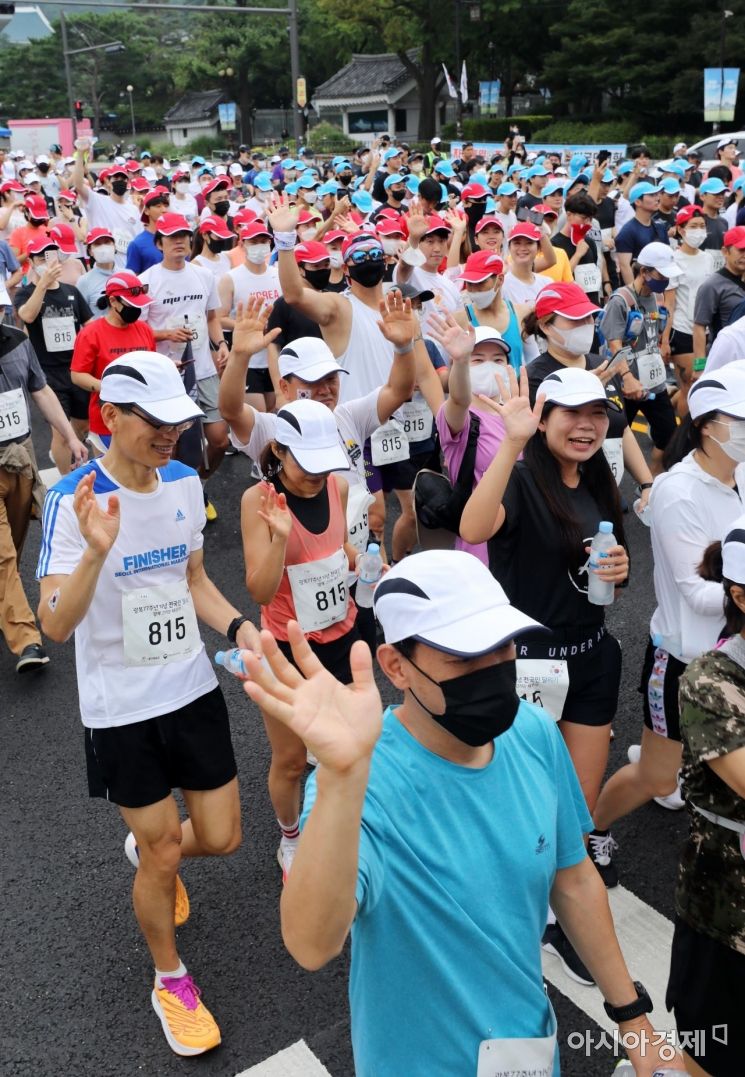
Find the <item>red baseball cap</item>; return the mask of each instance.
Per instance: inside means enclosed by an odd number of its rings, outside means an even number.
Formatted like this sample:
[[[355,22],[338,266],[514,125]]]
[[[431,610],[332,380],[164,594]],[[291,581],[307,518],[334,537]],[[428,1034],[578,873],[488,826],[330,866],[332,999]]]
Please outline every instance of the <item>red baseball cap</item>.
[[[503,221],[498,216],[483,216],[476,225],[474,230],[475,234],[479,234],[483,229],[489,226],[496,227],[504,233],[505,230]]]
[[[63,200],[73,203],[77,202],[78,198],[77,193],[71,189],[62,189],[57,196],[58,201]]]
[[[246,206],[245,208],[239,210],[232,218],[234,224],[240,226],[245,226],[256,221],[258,218],[256,212]]]
[[[347,237],[347,233],[342,230],[330,230],[324,234],[322,241],[325,245],[339,240],[343,240]]]
[[[219,176],[205,184],[202,190],[202,195],[206,198],[212,193],[217,190],[228,190],[232,184],[226,176]]]
[[[471,283],[479,283],[494,275],[501,275],[504,271],[504,263],[502,258],[494,252],[481,250],[469,255],[458,278]]]
[[[423,234],[426,236],[438,231],[444,231],[448,233],[452,231],[451,227],[446,220],[437,214],[431,214],[428,218],[428,226],[427,231]]]
[[[139,192],[148,191],[150,190],[150,184],[144,176],[140,175],[133,177],[130,183],[130,188],[135,191]]]
[[[85,243],[87,246],[99,240],[105,239],[114,242],[114,238],[113,234],[109,229],[102,227],[98,227],[89,231],[86,236]]]
[[[128,173],[139,173],[141,170],[141,166],[139,162],[133,159],[126,160],[126,162],[124,167]]]
[[[302,210],[298,215],[296,226],[312,223],[317,225],[321,223],[318,218],[306,210]]]
[[[121,270],[110,276],[106,283],[105,294],[109,296],[121,297],[128,305],[143,308],[154,301],[146,293],[149,286],[143,283],[137,275],[127,270]]]
[[[537,204],[532,207],[534,212],[542,213],[544,217],[549,216],[558,217],[558,212],[546,204]]]
[[[678,211],[675,218],[676,224],[687,224],[694,216],[703,218],[703,213],[700,207],[696,205],[687,205]]]
[[[170,212],[162,215],[156,223],[156,232],[161,235],[172,236],[180,232],[188,232],[190,236],[192,232],[191,226],[185,217],[179,214]]]
[[[26,187],[17,180],[10,180],[3,183],[0,187],[0,193],[6,193],[10,191],[13,191],[21,193],[25,193]]]
[[[482,185],[476,182],[472,182],[465,185],[461,191],[461,200],[477,200],[486,199],[488,193],[486,188]]]
[[[571,320],[579,320],[585,318],[589,315],[598,313],[600,308],[590,302],[585,292],[575,282],[560,282],[547,285],[538,293],[535,306],[535,313],[537,318],[542,318],[552,314],[559,314]]]
[[[30,217],[39,220],[48,220],[50,215],[45,198],[40,195],[29,195],[25,200],[25,205],[29,212]]]
[[[45,250],[53,247],[58,249],[58,244],[57,240],[49,235],[38,236],[31,240],[27,246],[26,251],[26,255],[36,255],[44,252]]]
[[[53,226],[49,229],[49,235],[55,239],[61,251],[68,254],[77,254],[77,248],[75,236],[72,228],[68,225],[64,223],[60,223]]]
[[[169,203],[169,193],[167,189],[163,187],[156,187],[150,191],[149,186],[143,199],[142,206],[142,211],[140,217],[141,221],[148,221],[144,210],[155,201],[164,200]]]
[[[174,183],[175,182],[180,179],[190,179],[190,174],[188,170],[177,170],[172,174],[171,179]]]
[[[736,226],[728,230],[723,236],[722,246],[727,247],[734,247],[738,249],[745,249],[745,226]]]
[[[115,175],[123,175],[128,179],[130,178],[128,173],[126,167],[115,164],[101,171],[98,178],[104,179],[102,178],[110,179]]]
[[[509,235],[508,242],[512,242],[515,238],[525,238],[535,242],[539,243],[543,234],[539,228],[528,220],[524,222],[520,222],[514,226]]]
[[[407,232],[406,226],[403,218],[394,219],[385,217],[378,220],[375,226],[377,233],[382,236],[398,235],[405,236]]]
[[[272,234],[268,226],[258,219],[248,223],[241,229],[240,236],[241,241],[265,236],[271,240]]]
[[[398,221],[402,215],[402,211],[393,207],[385,207],[380,210],[377,218],[378,220],[385,219],[390,219]]]
[[[306,262],[313,264],[322,261],[327,261],[329,258],[329,253],[324,244],[320,242],[311,240],[297,244],[294,249],[294,255],[297,263]]]
[[[215,215],[211,215],[202,219],[198,226],[199,232],[203,235],[208,233],[219,238],[225,239],[234,237],[234,233],[229,229],[225,221],[222,217]],[[171,216],[171,214],[166,214],[163,216]]]

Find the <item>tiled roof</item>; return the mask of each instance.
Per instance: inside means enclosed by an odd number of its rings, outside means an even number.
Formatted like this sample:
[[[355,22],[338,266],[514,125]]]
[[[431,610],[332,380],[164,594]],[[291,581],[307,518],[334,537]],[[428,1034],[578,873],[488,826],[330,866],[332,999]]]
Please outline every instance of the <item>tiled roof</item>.
[[[314,99],[329,98],[346,98],[363,97],[390,91],[410,77],[403,63],[395,53],[373,55],[353,54],[351,61],[324,83],[316,88],[313,95]],[[417,51],[413,51],[409,54],[414,58]]]
[[[218,105],[226,99],[225,94],[221,89],[202,92],[191,92],[184,95],[164,116],[164,123],[177,123],[202,120],[208,119],[215,111]]]

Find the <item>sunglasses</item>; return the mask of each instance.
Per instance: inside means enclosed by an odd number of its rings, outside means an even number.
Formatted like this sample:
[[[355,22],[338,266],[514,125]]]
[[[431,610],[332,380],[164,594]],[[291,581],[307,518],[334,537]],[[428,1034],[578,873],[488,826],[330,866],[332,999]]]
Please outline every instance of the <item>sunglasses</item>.
[[[355,265],[365,264],[367,262],[379,262],[383,260],[385,256],[384,251],[380,248],[375,248],[368,250],[355,250],[347,257],[346,261]]]
[[[149,290],[149,285],[147,283],[139,286],[135,286],[118,293],[111,293],[116,297],[127,296],[136,297],[147,294]]]
[[[193,419],[177,424],[162,423],[155,421],[131,404],[116,405],[122,412],[136,416],[158,432],[169,431],[176,431],[179,435],[192,427],[197,420]]]

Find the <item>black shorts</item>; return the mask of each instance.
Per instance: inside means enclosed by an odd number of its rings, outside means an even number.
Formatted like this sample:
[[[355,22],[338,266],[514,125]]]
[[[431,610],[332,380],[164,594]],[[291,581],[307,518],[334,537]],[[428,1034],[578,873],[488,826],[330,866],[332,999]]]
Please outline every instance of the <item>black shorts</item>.
[[[693,354],[693,339],[692,334],[685,333],[675,329],[673,329],[670,336],[671,355],[678,355]]]
[[[324,643],[308,640],[311,650],[319,659],[321,663],[336,679],[345,684],[351,683],[350,653],[353,643],[361,638],[356,623],[348,633],[330,642]],[[281,640],[276,640],[279,649],[292,665],[296,665],[289,642]]]
[[[357,616],[354,627],[357,631],[359,636],[368,646],[374,658],[375,657],[377,642],[377,623],[374,616],[373,607],[357,606]],[[357,584],[355,583],[350,586],[350,598],[355,598]]]
[[[89,406],[91,394],[73,384],[70,375],[69,369],[62,367],[58,368],[43,368],[48,384],[52,389],[59,400],[66,417],[87,422],[89,416]]]
[[[372,494],[382,490],[386,493],[397,490],[408,491],[412,489],[417,473],[424,468],[429,468],[439,473],[441,469],[439,449],[436,443],[433,447],[427,447],[423,452],[411,453],[409,459],[389,464],[378,466],[372,463],[370,443],[368,439],[365,443],[363,450],[367,485]]]
[[[249,368],[247,372],[246,387],[246,392],[257,394],[271,394],[275,392],[268,368],[261,368],[251,369]]]
[[[126,808],[145,807],[163,800],[175,787],[191,791],[205,791],[220,788],[232,780],[237,774],[231,739],[227,708],[219,686],[189,704],[170,713],[123,726],[84,730],[89,793],[90,797],[102,797]]]
[[[570,642],[565,639],[532,636],[516,642],[518,658],[566,660],[569,679],[569,687],[561,716],[563,721],[597,727],[610,724],[616,713],[621,676],[622,661],[620,643],[602,627]]]
[[[681,741],[679,718],[678,693],[679,680],[687,665],[663,649],[656,647],[650,639],[647,646],[643,663],[639,690],[643,698],[644,725],[657,734],[673,741]]]
[[[676,418],[667,391],[663,388],[654,398],[639,401],[633,400],[625,400],[625,409],[627,420],[629,427],[640,410],[649,423],[650,436],[656,449],[665,449],[676,428]]]
[[[712,1077],[741,1077],[745,1068],[745,1025],[742,1020],[743,985],[745,981],[745,955],[696,930],[680,918],[676,917],[666,1001],[666,1008],[674,1012],[680,1045]]]

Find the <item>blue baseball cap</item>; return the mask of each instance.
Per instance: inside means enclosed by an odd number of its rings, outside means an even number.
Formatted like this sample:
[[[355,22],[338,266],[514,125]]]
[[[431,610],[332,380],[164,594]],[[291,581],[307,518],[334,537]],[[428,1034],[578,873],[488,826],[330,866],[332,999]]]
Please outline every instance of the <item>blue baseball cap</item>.
[[[321,197],[331,194],[335,195],[338,188],[338,185],[334,182],[328,181],[318,186],[318,196]]]
[[[372,212],[374,204],[372,196],[368,190],[357,190],[351,197],[352,202],[361,212],[366,214]]]
[[[434,167],[434,172],[452,179],[455,175],[452,165],[449,161],[438,161]]]
[[[352,182],[352,186],[354,190],[358,189],[360,187],[365,183],[366,178],[364,175],[360,175],[353,178]]]
[[[573,187],[580,183],[589,185],[590,178],[585,172],[581,172],[571,177],[565,181],[564,188],[565,193],[568,194]]]
[[[489,169],[489,173],[494,173],[498,172],[504,174],[505,172],[505,165],[501,162],[495,162]]]
[[[685,158],[676,157],[673,162],[679,166],[683,174],[685,174],[685,172],[693,170],[694,166],[692,162],[688,162]]]
[[[642,181],[633,185],[627,196],[628,200],[631,204],[643,197],[647,195],[652,195],[660,193],[661,188],[646,181]]]
[[[677,176],[680,178],[684,177],[685,170],[679,163],[673,160],[671,161],[662,162],[657,166],[660,172]]]
[[[197,165],[205,165],[206,163],[205,158],[201,156],[197,155],[193,156],[191,162],[192,166]]]
[[[520,163],[515,162],[508,168],[507,173],[507,177],[509,178],[515,174],[522,171],[525,167]]]
[[[397,147],[391,147],[384,151],[382,156],[382,160],[386,163],[390,160],[396,157],[401,156],[403,151]]]
[[[319,183],[317,175],[313,173],[309,173],[302,176],[298,181],[298,188],[308,189],[316,187]]]
[[[334,167],[341,162],[345,161],[348,159],[342,155],[335,155],[331,160],[331,165]]]
[[[702,194],[706,193],[711,194],[721,194],[726,192],[727,188],[723,181],[718,178],[711,178],[713,179],[708,179],[701,183],[698,191]]]
[[[733,186],[733,191],[736,191],[744,187],[745,187],[745,173],[734,181]]]
[[[296,166],[295,160],[291,158],[288,158],[280,162],[281,169],[285,171],[294,170]]]
[[[409,174],[406,178],[405,184],[407,189],[411,194],[416,195],[418,192],[421,180],[416,174]]]
[[[613,171],[610,169],[606,169],[600,181],[605,184],[609,184],[613,182],[615,178]],[[545,188],[544,191],[545,194]]]
[[[510,196],[515,194],[518,192],[518,188],[514,183],[506,182],[500,185],[497,189],[497,196]]]
[[[497,212],[497,206],[495,201],[493,197],[487,197],[484,214],[484,216],[487,216]]]
[[[273,187],[270,175],[265,172],[261,172],[253,179],[253,186],[257,189],[264,192],[268,192],[273,190]]]
[[[147,150],[143,150],[140,155],[140,160],[142,160],[146,158],[151,159],[152,159],[152,154]]]
[[[548,176],[550,173],[543,165],[536,163],[525,172],[525,179],[531,179],[537,177],[541,177]]]
[[[395,184],[405,184],[405,177],[397,172],[386,177],[383,183],[384,189],[388,189]]]
[[[575,153],[570,160],[569,170],[570,176],[574,176],[581,172],[588,163],[587,157],[581,153]]]
[[[302,160],[296,159],[294,163],[295,164],[295,168],[297,172],[302,172],[306,171],[308,167]]]
[[[471,174],[470,182],[478,184],[484,187],[485,189],[488,188],[488,177],[482,173]]]
[[[620,176],[626,175],[634,171],[634,164],[631,160],[621,162],[617,169],[617,174]]]
[[[547,196],[557,192],[558,191],[563,191],[565,183],[564,179],[560,177],[555,177],[548,180],[542,191],[543,196]]]
[[[351,163],[347,160],[342,160],[336,165],[334,170],[337,175],[344,171],[350,170],[351,172],[352,168]]]
[[[669,176],[663,179],[659,185],[659,189],[663,192],[669,194],[680,194],[681,188],[678,180],[673,176]]]
[[[290,195],[296,195],[299,188],[299,184],[296,180],[285,184],[284,188],[284,192]]]

